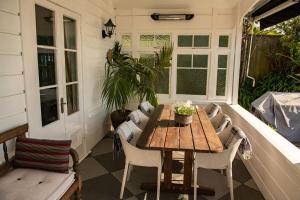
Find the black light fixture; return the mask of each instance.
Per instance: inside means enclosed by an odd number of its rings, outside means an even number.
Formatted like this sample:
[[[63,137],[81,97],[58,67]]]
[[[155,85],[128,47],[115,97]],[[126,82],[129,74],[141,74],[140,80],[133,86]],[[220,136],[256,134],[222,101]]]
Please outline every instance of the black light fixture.
[[[111,19],[109,19],[107,23],[104,24],[105,28],[105,30],[102,30],[102,38],[109,37],[110,39],[112,35],[113,35],[115,27],[116,27],[115,23],[114,25]]]
[[[161,20],[189,20],[193,19],[194,15],[195,14],[167,14],[153,13],[151,16],[152,19],[156,21]]]

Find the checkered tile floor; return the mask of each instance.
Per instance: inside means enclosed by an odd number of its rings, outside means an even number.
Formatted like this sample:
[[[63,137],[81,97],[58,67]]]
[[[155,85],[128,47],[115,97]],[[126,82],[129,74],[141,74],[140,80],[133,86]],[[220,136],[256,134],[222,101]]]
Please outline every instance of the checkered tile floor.
[[[112,138],[106,138],[99,142],[93,150],[91,155],[81,162],[79,169],[84,181],[83,184],[83,200],[115,200],[119,199],[120,190],[125,158],[122,156],[113,160],[112,145]],[[234,192],[236,200],[262,200],[264,199],[258,188],[243,164],[241,160],[238,157],[233,163]],[[126,187],[124,195],[124,199],[129,200],[154,200],[157,195],[154,193],[147,193],[139,188],[140,184],[144,182],[156,181],[156,169],[152,168],[134,167],[133,170],[130,181],[126,183]],[[198,200],[209,200],[213,199],[220,200],[225,200],[229,199],[229,191],[226,185],[226,177],[216,170],[199,169],[198,176],[198,182],[202,185],[214,188],[216,192],[216,195],[212,197],[202,196],[198,196]],[[190,195],[167,193],[161,192],[161,200],[190,200],[194,198]],[[173,179],[178,180],[182,180],[182,168],[183,164],[179,161],[174,161],[173,165],[174,169],[174,175]],[[177,157],[183,157],[179,152],[172,156]]]

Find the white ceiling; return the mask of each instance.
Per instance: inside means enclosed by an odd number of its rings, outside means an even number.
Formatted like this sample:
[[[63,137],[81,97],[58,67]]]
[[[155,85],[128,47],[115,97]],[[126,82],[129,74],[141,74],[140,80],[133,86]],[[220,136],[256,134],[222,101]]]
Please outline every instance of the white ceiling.
[[[222,9],[233,8],[239,0],[113,0],[114,6],[117,9],[192,9],[192,10],[208,8],[215,8]]]

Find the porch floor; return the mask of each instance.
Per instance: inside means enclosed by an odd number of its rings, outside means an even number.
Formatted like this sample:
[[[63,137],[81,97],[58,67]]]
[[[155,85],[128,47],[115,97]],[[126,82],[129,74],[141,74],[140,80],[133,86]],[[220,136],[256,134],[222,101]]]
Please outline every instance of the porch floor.
[[[125,158],[123,155],[113,160],[112,145],[112,140],[110,137],[106,137],[95,146],[91,155],[81,162],[79,169],[83,179],[83,200],[97,200],[101,199],[106,200],[114,200],[119,199],[120,190]],[[233,163],[233,170],[234,188],[235,199],[240,200],[260,200],[264,199],[258,188],[240,159],[237,157]],[[147,193],[139,188],[140,184],[143,182],[156,181],[156,169],[152,168],[134,167],[132,172],[131,179],[126,184],[126,188],[124,194],[124,199],[129,200],[155,200],[157,194],[153,193]],[[199,169],[198,176],[198,182],[202,185],[211,187],[215,189],[216,195],[212,197],[202,196],[198,195],[198,199],[205,200],[215,199],[218,200],[225,200],[229,199],[229,190],[226,185],[226,177],[216,170]],[[174,200],[178,199],[183,200],[192,200],[194,196],[190,195],[167,193],[161,192],[161,200]],[[173,179],[180,182],[183,177],[183,166],[182,161],[176,160],[173,163]],[[175,158],[179,158],[184,156],[179,152],[175,152],[173,156]]]

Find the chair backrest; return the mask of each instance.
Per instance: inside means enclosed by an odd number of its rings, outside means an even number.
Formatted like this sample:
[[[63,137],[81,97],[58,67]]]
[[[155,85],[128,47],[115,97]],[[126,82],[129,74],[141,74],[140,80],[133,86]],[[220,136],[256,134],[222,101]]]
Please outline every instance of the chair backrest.
[[[222,136],[222,138],[220,138],[224,146],[230,153],[229,158],[230,162],[232,162],[233,161],[239,147],[241,143],[243,138],[240,136],[244,133],[243,132],[239,127],[231,125],[230,125],[226,128],[225,128],[221,134]]]
[[[152,105],[147,101],[143,102],[142,102],[139,107],[143,113],[147,115],[148,116],[150,116],[154,110],[154,106]]]
[[[125,122],[124,122],[117,128],[116,133],[119,134],[119,135],[126,159],[131,160],[135,160],[136,158],[136,152],[140,150],[135,146],[138,139],[142,131],[130,120],[131,121]],[[128,140],[128,136],[127,138],[128,133],[133,135],[132,139],[129,142]]]
[[[129,115],[130,120],[134,122],[139,128],[144,129],[147,124],[147,123],[149,119],[149,117],[144,114],[141,110],[134,110],[136,111],[132,111]]]
[[[116,134],[119,134],[119,138],[121,139],[122,144],[125,154],[126,154],[129,145],[131,146],[135,146],[136,143],[139,138],[139,137],[142,132],[142,130],[138,127],[131,121],[131,120],[127,122],[123,122],[116,130]]]
[[[218,133],[222,132],[225,128],[231,124],[232,124],[231,118],[227,115],[221,112],[218,112],[217,115],[212,118],[211,117],[211,122],[215,129],[217,133]]]
[[[212,103],[208,104],[205,108],[205,110],[209,118],[213,118],[215,116],[220,112],[221,112],[221,108],[218,104]]]

